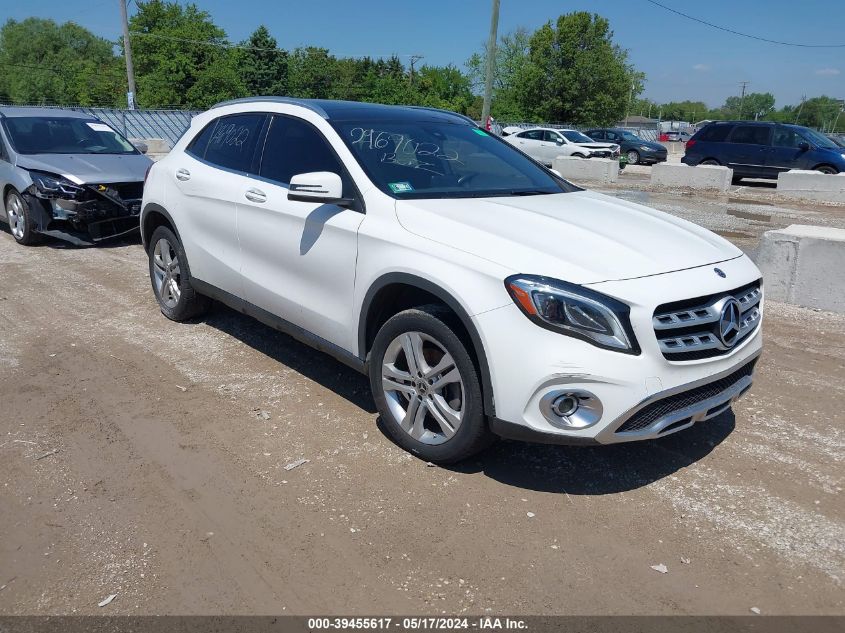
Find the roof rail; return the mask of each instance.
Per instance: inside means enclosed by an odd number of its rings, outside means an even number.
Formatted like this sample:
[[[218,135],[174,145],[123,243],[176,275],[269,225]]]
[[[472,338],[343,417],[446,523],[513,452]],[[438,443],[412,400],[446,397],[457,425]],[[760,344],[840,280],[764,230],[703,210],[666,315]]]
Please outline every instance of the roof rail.
[[[282,103],[300,106],[310,110],[316,113],[325,119],[330,118],[324,109],[307,99],[301,99],[279,96],[259,96],[255,97],[247,97],[234,99],[220,102],[212,106],[211,109],[230,105],[234,105],[243,103],[262,102]]]

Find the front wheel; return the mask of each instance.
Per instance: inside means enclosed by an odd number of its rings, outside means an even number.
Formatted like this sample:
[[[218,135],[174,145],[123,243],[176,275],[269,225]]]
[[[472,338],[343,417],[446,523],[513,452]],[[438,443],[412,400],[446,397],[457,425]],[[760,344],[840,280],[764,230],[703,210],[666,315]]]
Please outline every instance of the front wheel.
[[[815,170],[825,174],[834,175],[839,173],[837,169],[830,165],[820,165],[815,168]]]
[[[378,333],[374,342],[369,365],[371,389],[386,432],[395,443],[424,460],[444,464],[453,463],[467,458],[487,447],[493,439],[484,416],[480,383],[475,366],[464,344],[455,332],[455,326],[451,313],[436,305],[402,311],[388,320]]]
[[[192,286],[187,259],[180,241],[170,229],[161,225],[153,233],[150,241],[149,266],[152,287],[162,313],[168,318],[175,321],[183,321],[199,315],[206,311],[211,301],[206,297],[197,293]]]
[[[717,160],[713,159],[705,159],[700,162],[699,165],[706,166],[719,166],[720,164]]]
[[[27,203],[17,191],[12,190],[6,195],[5,204],[6,215],[10,228],[13,237],[19,244],[27,246],[35,244],[39,241],[40,235],[35,231],[33,222],[31,212]]]
[[[628,164],[634,165],[638,164],[640,160],[640,156],[638,152],[634,150],[629,150],[626,155]]]

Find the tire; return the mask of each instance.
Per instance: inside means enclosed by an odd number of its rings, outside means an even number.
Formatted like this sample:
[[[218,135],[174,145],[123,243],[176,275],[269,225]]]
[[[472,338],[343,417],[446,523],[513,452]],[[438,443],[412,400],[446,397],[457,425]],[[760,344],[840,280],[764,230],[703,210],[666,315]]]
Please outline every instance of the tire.
[[[830,165],[819,165],[814,168],[814,170],[826,174],[834,175],[840,172],[834,167]]]
[[[161,225],[153,233],[150,240],[149,257],[149,269],[152,288],[163,315],[174,321],[184,321],[200,315],[207,311],[211,303],[210,299],[196,292],[192,285],[187,259],[180,241],[170,229]]]
[[[629,165],[637,165],[640,161],[640,154],[635,150],[629,150],[626,154],[627,160]]]
[[[699,165],[703,165],[720,166],[721,164],[720,162],[716,160],[711,158],[712,159],[707,159],[703,160],[698,163]]]
[[[731,181],[733,185],[737,185],[741,184],[743,177],[741,176],[733,176]]]
[[[16,190],[11,190],[7,195],[5,201],[5,210],[11,233],[16,242],[22,245],[27,246],[34,245],[40,242],[41,236],[35,231],[31,211],[29,206],[20,194]]]
[[[396,444],[423,460],[441,464],[450,464],[466,459],[487,447],[494,440],[484,415],[481,388],[476,368],[466,347],[455,332],[456,322],[451,312],[439,306],[430,305],[403,311],[390,318],[377,333],[370,356],[369,373],[372,392],[381,420],[382,429]]]

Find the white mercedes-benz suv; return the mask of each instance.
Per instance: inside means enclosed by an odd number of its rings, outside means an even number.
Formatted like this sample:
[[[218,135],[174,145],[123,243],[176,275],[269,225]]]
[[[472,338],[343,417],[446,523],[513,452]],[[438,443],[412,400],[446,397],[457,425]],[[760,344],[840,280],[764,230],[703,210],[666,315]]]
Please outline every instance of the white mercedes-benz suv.
[[[639,205],[577,188],[461,115],[438,110],[344,102],[265,97],[223,103],[197,117],[169,155],[152,167],[145,185],[141,221],[154,293],[165,316],[178,321],[198,316],[215,299],[271,325],[367,374],[384,429],[397,444],[426,460],[448,464],[485,448],[494,435],[559,444],[603,444],[662,437],[718,415],[749,388],[761,345],[762,286],[759,269],[736,246],[697,225]]]

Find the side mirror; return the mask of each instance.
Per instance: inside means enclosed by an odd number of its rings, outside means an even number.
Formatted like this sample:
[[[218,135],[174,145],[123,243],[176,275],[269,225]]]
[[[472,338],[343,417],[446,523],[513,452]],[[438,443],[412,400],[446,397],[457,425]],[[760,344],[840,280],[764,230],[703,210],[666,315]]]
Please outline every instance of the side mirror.
[[[799,143],[798,148],[803,152],[809,151],[810,147],[810,145],[807,141],[803,141]]]
[[[563,178],[562,174],[557,170],[552,168],[548,170],[559,178]]]
[[[293,201],[312,202],[342,206],[350,206],[353,202],[352,198],[342,198],[342,182],[339,175],[331,172],[313,172],[294,175],[291,178],[288,195],[288,199]]]
[[[556,145],[561,146],[565,143],[564,142],[559,136],[556,141],[555,140]]]

